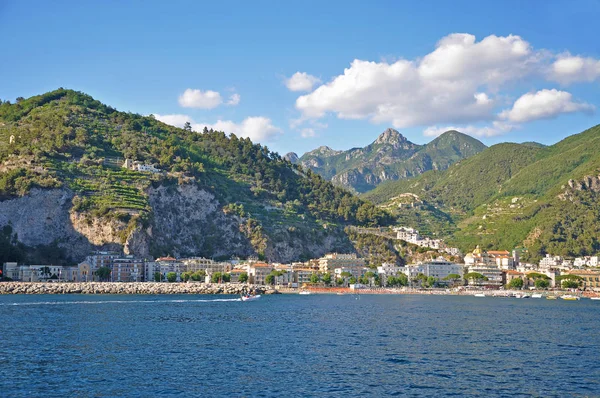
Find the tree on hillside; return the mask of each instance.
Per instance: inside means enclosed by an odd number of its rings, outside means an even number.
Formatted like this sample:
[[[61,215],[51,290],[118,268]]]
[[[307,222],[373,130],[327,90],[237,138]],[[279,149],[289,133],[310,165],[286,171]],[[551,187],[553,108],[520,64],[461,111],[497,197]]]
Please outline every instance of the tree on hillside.
[[[184,125],[183,129],[189,132],[193,131],[192,130],[191,123],[188,121],[186,121]]]

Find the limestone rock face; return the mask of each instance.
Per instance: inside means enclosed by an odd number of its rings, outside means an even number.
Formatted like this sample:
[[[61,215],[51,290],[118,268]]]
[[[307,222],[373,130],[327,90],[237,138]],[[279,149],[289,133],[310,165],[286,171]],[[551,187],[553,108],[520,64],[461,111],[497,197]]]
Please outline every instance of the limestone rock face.
[[[17,234],[19,241],[29,246],[48,245],[58,241],[60,246],[70,251],[73,258],[84,257],[91,249],[92,245],[86,237],[74,228],[70,218],[70,211],[72,204],[73,193],[65,189],[58,189],[44,190],[35,188],[26,196],[0,202],[0,228],[10,224],[13,233]]]
[[[241,218],[234,216],[226,215],[222,210],[219,203],[211,193],[201,189],[194,184],[176,186],[161,186],[149,190],[149,201],[153,211],[153,220],[150,239],[152,247],[149,251],[161,253],[167,250],[174,256],[217,256],[228,255],[246,256],[256,254],[249,240],[240,230]]]

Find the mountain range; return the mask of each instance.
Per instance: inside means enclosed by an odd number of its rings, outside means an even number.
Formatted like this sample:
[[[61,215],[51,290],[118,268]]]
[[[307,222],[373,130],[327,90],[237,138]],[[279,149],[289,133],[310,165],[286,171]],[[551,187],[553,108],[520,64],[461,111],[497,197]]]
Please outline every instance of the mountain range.
[[[374,142],[363,148],[354,148],[344,151],[334,150],[326,146],[322,146],[299,157],[294,153],[289,153],[284,156],[291,162],[299,164],[316,172],[336,185],[341,186],[356,192],[365,192],[373,189],[382,182],[392,180],[399,180],[411,178],[430,170],[444,170],[454,163],[462,159],[467,158],[480,152],[486,148],[484,144],[472,137],[453,130],[444,133],[425,145],[414,144],[396,130],[389,128],[382,133]]]
[[[600,124],[579,134],[570,136],[551,146],[529,143],[518,144],[508,143],[494,145],[471,157],[453,165],[444,171],[430,171],[412,179],[385,183],[362,196],[395,213],[400,222],[444,236],[452,244],[469,251],[474,247],[511,249],[515,247],[527,248],[525,258],[536,260],[547,253],[566,256],[592,255],[600,252],[600,158]]]

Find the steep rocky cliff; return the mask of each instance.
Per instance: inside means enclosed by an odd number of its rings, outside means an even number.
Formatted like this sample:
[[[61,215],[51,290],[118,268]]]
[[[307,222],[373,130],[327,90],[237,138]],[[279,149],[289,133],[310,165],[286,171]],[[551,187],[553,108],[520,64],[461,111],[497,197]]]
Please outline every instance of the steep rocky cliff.
[[[335,186],[318,175],[303,169],[249,139],[210,130],[201,133],[165,125],[153,117],[120,112],[80,92],[60,89],[23,100],[17,104],[0,103],[0,261],[77,262],[93,249],[117,249],[142,257],[174,256],[239,257],[255,256],[272,261],[289,261],[318,256],[334,248],[346,249],[350,246],[342,230],[349,224],[368,226],[385,225],[392,221],[389,214]],[[322,148],[321,154],[336,153],[330,149]]]

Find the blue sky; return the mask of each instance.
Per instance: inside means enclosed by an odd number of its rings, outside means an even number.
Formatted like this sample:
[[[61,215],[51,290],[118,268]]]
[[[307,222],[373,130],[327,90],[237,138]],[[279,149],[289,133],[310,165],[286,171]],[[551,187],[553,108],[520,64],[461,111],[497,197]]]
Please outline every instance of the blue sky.
[[[596,27],[600,16],[600,0],[564,1],[437,1],[415,2],[387,1],[251,1],[187,2],[181,1],[26,2],[3,0],[0,5],[0,99],[15,100],[62,87],[83,91],[120,110],[157,115],[161,120],[178,125],[189,119],[198,130],[205,124],[254,139],[279,152],[305,152],[323,144],[339,150],[369,144],[387,127],[394,127],[415,143],[426,143],[450,126],[472,135],[486,143],[534,141],[550,144],[599,123],[600,91],[600,44]]]

